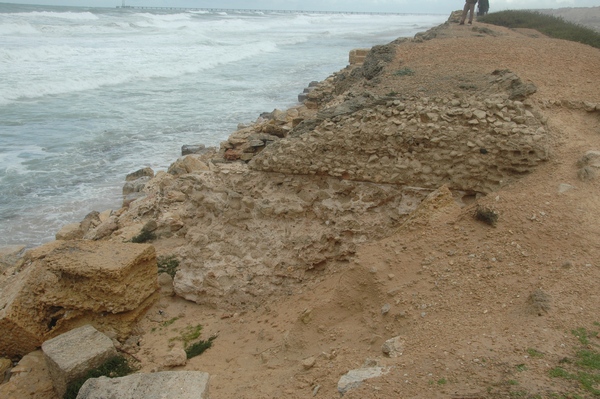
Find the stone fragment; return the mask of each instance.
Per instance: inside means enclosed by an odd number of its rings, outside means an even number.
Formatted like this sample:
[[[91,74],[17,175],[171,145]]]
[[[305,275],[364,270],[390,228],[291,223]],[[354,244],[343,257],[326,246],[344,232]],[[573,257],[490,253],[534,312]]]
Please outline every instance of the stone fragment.
[[[55,234],[55,240],[74,240],[83,238],[84,234],[83,230],[81,228],[81,223],[72,223],[64,226]]]
[[[569,184],[563,183],[561,184],[560,184],[558,188],[558,192],[559,194],[563,194],[574,189],[577,188]]]
[[[385,341],[382,347],[382,351],[386,356],[394,358],[401,356],[404,350],[405,340],[402,336],[398,336]]]
[[[204,144],[199,144],[197,145],[183,145],[181,149],[181,155],[183,156],[193,154],[202,154],[210,150],[209,148],[208,150]]]
[[[162,363],[163,367],[172,367],[185,366],[187,362],[187,354],[183,348],[172,348],[164,357]]]
[[[10,359],[6,358],[0,358],[0,384],[3,382],[5,374],[9,370],[13,367],[12,361]]]
[[[13,265],[18,259],[20,255],[26,247],[23,245],[14,245],[10,246],[0,247],[0,273],[4,271],[7,268]]]
[[[3,384],[1,379],[2,375],[0,373],[0,398],[13,399],[27,398],[36,399],[58,399],[52,383],[44,356],[42,350],[37,350],[22,357],[18,364],[10,370],[10,380]]]
[[[166,398],[189,399],[209,399],[209,373],[195,371],[168,371],[148,374],[134,374],[124,377],[111,379],[106,377],[87,380],[78,392],[77,399],[96,399],[117,398],[140,399],[161,399]]]
[[[168,173],[176,176],[186,174],[197,172],[206,171],[210,170],[207,164],[200,160],[198,155],[192,154],[180,158],[169,167]]]
[[[340,378],[338,382],[337,388],[339,393],[343,395],[352,389],[359,387],[365,380],[379,377],[384,375],[388,373],[389,369],[382,367],[369,367],[359,369],[351,370]]]
[[[145,177],[153,178],[154,176],[154,170],[149,167],[145,167],[147,168],[140,169],[127,175],[125,180],[128,181],[134,181],[140,178]]]
[[[88,371],[101,365],[105,362],[113,357],[117,356],[117,352],[110,338],[96,330],[93,326],[87,325],[67,332],[43,343],[42,348],[55,389],[59,397],[63,396],[69,383],[74,380],[84,376]]]
[[[302,365],[305,370],[308,370],[314,367],[316,363],[316,358],[314,357],[311,357],[307,358],[302,361]]]

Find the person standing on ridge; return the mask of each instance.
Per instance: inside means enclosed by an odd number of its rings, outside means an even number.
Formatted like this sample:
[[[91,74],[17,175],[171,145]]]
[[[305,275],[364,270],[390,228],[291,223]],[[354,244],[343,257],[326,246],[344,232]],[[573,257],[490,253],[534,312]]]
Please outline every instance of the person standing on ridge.
[[[478,0],[466,0],[461,19],[460,24],[460,25],[464,25],[465,20],[467,15],[468,12],[469,14],[469,19],[468,24],[471,25],[473,20],[475,5],[475,3],[476,5]]]
[[[489,0],[479,0],[478,5],[478,11],[477,15],[479,16],[483,16],[487,14],[489,9]]]

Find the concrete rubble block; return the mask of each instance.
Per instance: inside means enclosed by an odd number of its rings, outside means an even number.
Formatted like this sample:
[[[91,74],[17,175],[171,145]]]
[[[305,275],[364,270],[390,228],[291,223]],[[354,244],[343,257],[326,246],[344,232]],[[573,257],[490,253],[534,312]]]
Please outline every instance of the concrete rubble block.
[[[47,254],[42,261],[47,269],[54,275],[50,288],[42,295],[41,300],[46,305],[72,309],[114,313],[130,311],[137,308],[158,289],[157,278],[157,267],[155,251],[153,245],[108,242],[76,241],[66,241]]]
[[[363,381],[370,379],[380,377],[390,372],[389,368],[381,367],[368,367],[359,369],[351,370],[340,378],[338,382],[338,392],[343,395],[352,389],[359,387]]]
[[[166,398],[189,399],[209,399],[209,373],[194,371],[167,371],[148,374],[135,374],[124,377],[111,379],[106,377],[87,380],[78,393],[77,399],[94,399],[117,398],[140,399],[159,399]]]
[[[111,358],[117,356],[117,352],[111,339],[91,326],[87,325],[58,336],[43,343],[42,348],[54,387],[58,395],[62,397],[66,391],[67,386],[70,382],[82,377],[91,369],[98,367]]]

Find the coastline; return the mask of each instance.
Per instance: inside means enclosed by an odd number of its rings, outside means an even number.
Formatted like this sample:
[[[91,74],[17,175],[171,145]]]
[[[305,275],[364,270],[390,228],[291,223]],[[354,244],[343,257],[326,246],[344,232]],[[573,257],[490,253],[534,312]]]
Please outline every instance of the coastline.
[[[593,148],[600,110],[594,82],[597,54],[582,46],[476,23],[472,30],[446,23],[415,37],[375,47],[364,63],[336,72],[309,92],[304,106],[271,113],[250,126],[243,126],[216,150],[179,159],[165,172],[134,177],[146,196],[113,213],[104,212],[87,221],[87,230],[72,225],[64,238],[122,242],[149,230],[158,256],[174,255],[182,261],[174,282],[175,297],[165,293],[139,323],[142,372],[160,368],[169,346],[164,343],[178,333],[159,327],[176,316],[174,326],[180,330],[194,320],[203,320],[206,336],[219,335],[216,348],[181,367],[218,375],[211,383],[216,397],[251,397],[281,395],[292,398],[307,398],[315,391],[337,393],[339,376],[373,356],[376,367],[389,367],[394,378],[382,377],[347,393],[346,397],[393,397],[395,391],[414,398],[425,395],[475,395],[490,387],[494,395],[502,395],[507,365],[527,363],[530,373],[520,386],[535,393],[547,386],[543,365],[521,355],[531,346],[547,354],[546,363],[562,357],[575,338],[559,333],[565,327],[588,327],[599,298],[583,298],[581,292],[592,292],[600,266],[594,262],[600,250],[594,240],[597,226],[584,215],[597,209],[596,182],[576,182],[576,161]],[[502,218],[494,229],[471,218],[476,206],[490,208]],[[557,47],[584,60],[573,66],[570,58],[545,55],[548,49]],[[552,305],[531,304],[530,295],[538,287]],[[399,354],[396,358],[380,348],[394,336]],[[237,386],[218,376],[237,374]],[[577,313],[561,312],[571,306],[582,309]],[[464,49],[477,49],[477,54],[460,53]],[[559,182],[578,189],[560,188],[555,187]],[[577,230],[576,241],[568,237]]]

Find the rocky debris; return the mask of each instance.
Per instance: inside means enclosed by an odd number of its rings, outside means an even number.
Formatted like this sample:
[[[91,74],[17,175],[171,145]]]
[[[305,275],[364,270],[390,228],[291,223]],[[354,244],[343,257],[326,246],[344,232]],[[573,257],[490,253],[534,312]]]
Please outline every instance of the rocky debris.
[[[47,341],[42,344],[42,349],[54,387],[59,397],[63,397],[69,383],[86,375],[88,371],[101,365],[110,359],[117,356],[117,352],[110,338],[97,331],[91,324],[72,330]]]
[[[199,144],[197,145],[183,145],[181,149],[181,155],[184,156],[192,154],[193,154],[201,155],[206,154],[216,150],[214,147],[208,147],[208,148],[203,144]]]
[[[85,241],[56,241],[28,251],[19,262],[16,272],[0,286],[0,329],[4,332],[0,336],[0,355],[12,358],[26,354],[38,348],[44,340],[84,324],[92,324],[102,331],[109,331],[124,340],[144,312],[158,298],[157,287],[157,269],[154,248],[148,245]]]
[[[337,387],[339,393],[343,395],[349,391],[358,387],[366,380],[379,377],[389,373],[389,368],[382,367],[376,366],[378,367],[366,367],[364,368],[351,370],[342,376],[338,382]]]
[[[531,293],[528,299],[528,303],[531,308],[533,313],[537,314],[539,317],[549,312],[551,308],[551,297],[547,293],[540,289],[536,289],[535,291]]]
[[[7,358],[0,358],[0,384],[4,383],[6,379],[7,380],[9,370],[13,367],[13,364],[11,360]]]
[[[387,356],[393,358],[401,356],[404,350],[405,345],[405,341],[404,337],[398,336],[385,341],[382,347],[382,352]]]
[[[182,175],[195,172],[208,171],[209,169],[206,163],[201,160],[200,156],[194,154],[192,155],[187,155],[178,159],[178,160],[169,167],[168,172],[173,175]]]
[[[172,367],[185,366],[187,362],[187,354],[183,348],[173,348],[168,352],[162,360],[162,367]]]
[[[264,147],[288,135],[292,128],[305,118],[300,113],[301,106],[283,111],[277,109],[270,113],[263,113],[255,123],[250,126],[243,126],[231,135],[226,142],[221,143],[219,152],[216,158],[221,160],[230,162],[235,161],[242,161],[246,162],[262,151]],[[307,97],[311,95],[315,86],[311,86],[306,92]]]
[[[36,350],[26,355],[13,367],[7,372],[10,376],[10,380],[4,384],[0,383],[0,398],[15,399],[27,398],[36,399],[57,399],[57,398],[42,350]]]
[[[155,174],[152,168],[148,167],[146,167],[138,170],[127,175],[125,180],[128,182],[137,180],[144,177],[153,178]]]
[[[314,367],[316,363],[316,358],[313,356],[307,358],[302,361],[302,365],[304,370],[308,370]]]
[[[63,240],[65,241],[83,239],[84,233],[81,227],[81,223],[72,223],[64,226],[55,234],[55,240]]]
[[[166,371],[148,374],[135,374],[124,377],[111,379],[106,377],[87,380],[81,388],[76,399],[102,399],[112,397],[116,398],[145,399],[175,398],[182,399],[209,399],[209,374],[196,371]]]
[[[578,172],[578,178],[583,181],[590,181],[595,180],[600,172],[600,151],[589,151],[578,161],[577,165],[579,169]]]
[[[14,245],[10,246],[0,247],[0,274],[5,270],[15,264],[22,254],[26,247],[23,245]]]
[[[308,93],[312,92],[319,83],[320,82],[314,81],[313,81],[309,83],[308,87],[305,88],[302,93],[298,95],[298,102],[303,103],[308,97]]]

